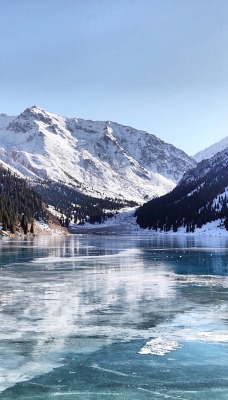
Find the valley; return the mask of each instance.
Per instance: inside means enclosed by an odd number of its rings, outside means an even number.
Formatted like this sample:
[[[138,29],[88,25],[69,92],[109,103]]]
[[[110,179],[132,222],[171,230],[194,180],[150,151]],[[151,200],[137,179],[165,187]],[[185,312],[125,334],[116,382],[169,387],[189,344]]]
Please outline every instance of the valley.
[[[129,234],[148,228],[153,231],[176,232],[183,228],[188,232],[192,232],[208,223],[218,220],[218,225],[226,228],[228,224],[227,211],[228,186],[227,165],[228,138],[191,157],[171,144],[166,143],[153,134],[109,121],[95,121],[64,117],[44,110],[36,106],[31,106],[17,116],[0,115],[0,163],[2,169],[23,180],[41,197],[43,204],[43,213],[48,212],[54,215],[61,227],[69,229],[71,233],[100,232],[104,234],[121,231]]]

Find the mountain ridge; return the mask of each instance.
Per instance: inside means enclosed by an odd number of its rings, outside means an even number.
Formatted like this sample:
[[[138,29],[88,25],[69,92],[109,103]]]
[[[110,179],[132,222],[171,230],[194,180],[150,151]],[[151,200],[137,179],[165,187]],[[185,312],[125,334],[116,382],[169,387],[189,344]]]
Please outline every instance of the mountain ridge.
[[[227,148],[228,146],[228,136],[210,146],[205,149],[198,152],[192,157],[198,162],[203,161],[201,160],[212,158],[215,154],[220,152]]]
[[[109,196],[113,198],[118,196],[122,199],[142,203],[145,199],[159,196],[171,190],[181,178],[184,172],[197,163],[182,151],[156,137],[155,135],[113,122],[84,120],[79,118],[69,118],[48,112],[36,106],[32,106],[23,111],[18,117],[4,117],[0,119],[8,119],[7,124],[0,124],[0,158],[5,163],[27,177],[34,180],[47,180],[64,183],[86,194],[100,197]]]

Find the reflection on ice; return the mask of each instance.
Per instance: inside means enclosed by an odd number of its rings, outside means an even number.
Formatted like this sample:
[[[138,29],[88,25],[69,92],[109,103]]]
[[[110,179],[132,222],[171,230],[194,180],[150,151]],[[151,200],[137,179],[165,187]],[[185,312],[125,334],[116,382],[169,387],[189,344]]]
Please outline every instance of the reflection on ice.
[[[228,288],[228,277],[221,276],[207,275],[189,275],[179,276],[175,274],[174,274],[169,277],[172,279],[177,283],[191,285],[209,287],[215,287]]]
[[[163,355],[184,345],[186,341],[203,340],[212,343],[227,342],[227,337],[224,317],[227,311],[227,306],[218,290],[228,288],[228,277],[211,275],[214,260],[207,251],[203,253],[208,269],[202,276],[198,268],[204,268],[203,258],[199,256],[200,262],[195,266],[191,264],[193,256],[185,240],[178,249],[177,237],[168,247],[167,238],[157,238],[153,241],[136,239],[122,240],[107,238],[71,238],[34,239],[34,241],[8,242],[2,243],[2,261],[0,273],[0,390],[47,372],[63,364],[66,354],[73,353],[92,352],[109,343],[139,339],[145,340],[145,346],[140,350],[140,354]],[[226,273],[225,253],[217,254],[221,275]],[[197,273],[188,275],[183,272],[190,270]]]

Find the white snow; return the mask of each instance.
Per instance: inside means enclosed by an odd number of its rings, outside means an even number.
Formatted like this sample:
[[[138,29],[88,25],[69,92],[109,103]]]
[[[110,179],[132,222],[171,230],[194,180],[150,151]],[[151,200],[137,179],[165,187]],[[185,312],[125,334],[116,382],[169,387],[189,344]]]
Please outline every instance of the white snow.
[[[72,186],[83,192],[99,197],[121,198],[135,201],[140,204],[148,199],[165,194],[173,189],[182,176],[185,169],[193,166],[194,162],[186,154],[170,145],[166,144],[151,134],[111,122],[87,121],[77,118],[67,118],[45,111],[38,107],[34,106],[25,111],[17,117],[0,117],[0,148],[0,159],[25,176],[34,179],[49,179],[55,181],[59,181]]]
[[[13,121],[16,117],[14,116],[9,116],[5,114],[0,114],[0,129],[7,127],[8,124]]]
[[[219,210],[217,211],[221,211],[222,206],[221,202],[223,202],[226,198],[226,203],[228,206],[228,187],[226,187],[223,193],[218,194],[214,199],[212,203],[212,206],[213,208]]]
[[[37,234],[52,235],[66,235],[66,231],[63,230],[65,229],[61,229],[61,227],[48,224],[44,221],[43,220],[37,221],[35,219],[35,230]]]
[[[156,338],[149,341],[140,349],[138,353],[142,355],[152,354],[155,355],[163,356],[168,353],[172,351],[176,350],[182,347],[182,345],[176,341],[165,338]]]
[[[87,233],[102,234],[111,234],[115,235],[117,234],[142,236],[165,235],[178,235],[217,236],[228,236],[228,231],[224,227],[223,223],[224,221],[220,219],[213,221],[202,226],[202,228],[196,228],[194,233],[186,233],[186,227],[178,228],[178,232],[174,232],[171,230],[168,232],[161,231],[156,231],[149,229],[141,229],[136,222],[136,217],[134,216],[136,208],[130,209],[125,209],[121,211],[113,217],[108,219],[101,224],[97,223],[95,224],[85,223],[83,226],[72,223],[70,225],[70,230],[72,233],[89,234]]]
[[[208,159],[212,157],[219,152],[220,152],[228,147],[228,135],[227,137],[205,149],[195,154],[193,157],[197,162],[199,162],[205,159]]]

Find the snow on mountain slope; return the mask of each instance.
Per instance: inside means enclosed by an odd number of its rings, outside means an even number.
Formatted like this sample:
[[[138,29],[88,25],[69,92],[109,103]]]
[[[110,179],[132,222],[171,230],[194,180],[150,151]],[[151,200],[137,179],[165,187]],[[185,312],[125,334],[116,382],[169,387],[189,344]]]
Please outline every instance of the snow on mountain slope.
[[[7,127],[7,125],[15,119],[15,116],[8,116],[5,114],[1,113],[0,116],[0,129]]]
[[[47,112],[38,107],[34,106],[27,109],[17,117],[2,117],[5,122],[0,125],[0,158],[25,176],[35,179],[47,179],[68,184],[85,193],[100,197],[116,197],[141,202],[148,198],[162,195],[173,189],[185,171],[194,166],[196,162],[182,151],[169,144],[167,144],[152,134],[111,122],[86,121],[81,119],[67,118]]]
[[[155,230],[169,231],[170,230],[177,231],[178,228],[185,227],[187,232],[193,232],[197,226],[199,229],[203,225],[213,221],[219,221],[228,229],[228,202],[227,198],[228,188],[228,147],[220,152],[215,154],[211,159],[203,160],[195,167],[187,172],[173,191],[158,199],[153,199],[145,204],[137,210],[137,221],[142,228],[151,228]]]
[[[199,162],[205,159],[208,159],[212,157],[217,153],[222,151],[227,148],[228,148],[228,135],[227,137],[205,149],[195,154],[193,157],[197,162]]]

